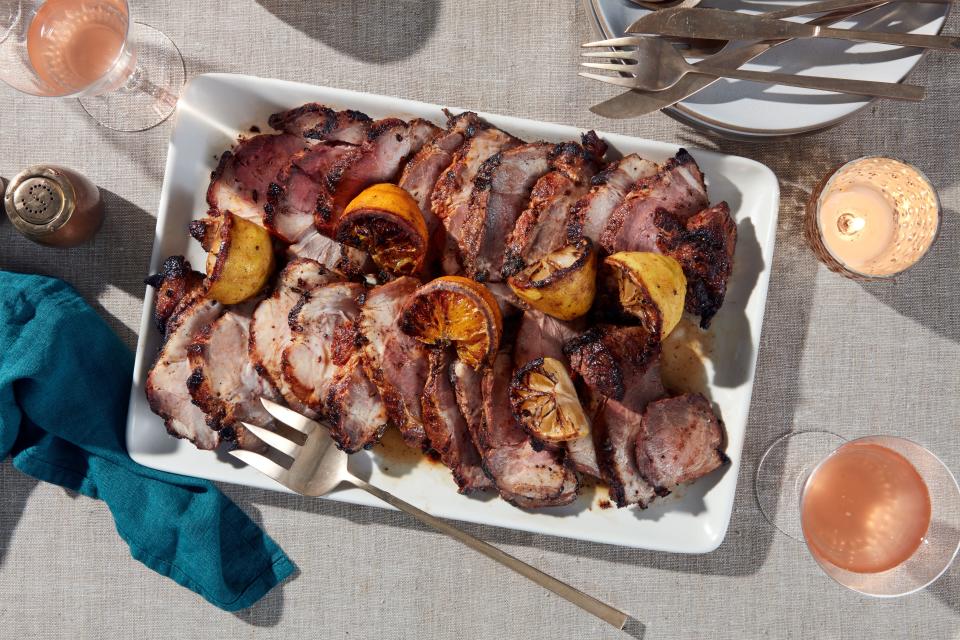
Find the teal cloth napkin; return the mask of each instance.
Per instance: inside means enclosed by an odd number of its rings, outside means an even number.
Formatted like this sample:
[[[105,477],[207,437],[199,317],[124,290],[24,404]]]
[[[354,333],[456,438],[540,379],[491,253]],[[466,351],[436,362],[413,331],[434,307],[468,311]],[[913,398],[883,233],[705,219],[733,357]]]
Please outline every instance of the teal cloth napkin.
[[[126,454],[124,433],[133,363],[132,355],[105,323],[69,285],[53,278],[0,272],[0,461],[10,455],[16,468],[29,475],[105,502],[113,515],[119,535],[128,544],[135,559],[197,593],[224,610],[233,611],[249,607],[294,571],[294,566],[277,544],[210,482],[151,470],[136,463]]]

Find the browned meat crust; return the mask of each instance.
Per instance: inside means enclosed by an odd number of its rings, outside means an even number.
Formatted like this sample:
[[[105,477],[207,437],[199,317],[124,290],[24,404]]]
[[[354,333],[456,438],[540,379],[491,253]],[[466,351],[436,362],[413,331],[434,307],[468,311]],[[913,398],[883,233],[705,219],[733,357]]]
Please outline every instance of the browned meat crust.
[[[159,331],[164,335],[167,322],[174,311],[183,299],[201,288],[205,275],[193,270],[190,263],[181,255],[168,257],[162,265],[159,272],[146,278],[144,283],[157,289],[154,307],[154,320]]]
[[[683,222],[663,211],[657,213],[657,224],[661,231],[657,239],[657,248],[661,253],[674,257],[680,263],[687,280],[686,311],[701,317],[701,328],[707,328],[724,301],[727,284],[733,268],[733,260],[737,236],[737,228],[725,201],[704,210]]]
[[[618,507],[637,505],[641,508],[646,508],[656,495],[652,486],[640,475],[635,456],[637,441],[642,429],[641,415],[632,411],[615,400],[600,397],[595,399],[592,423],[600,471],[604,481],[608,484],[611,496]]]
[[[725,436],[723,425],[712,409],[708,400],[700,394],[686,394],[653,402],[648,405],[642,419],[642,429],[636,444],[636,460],[640,474],[654,487],[659,495],[665,495],[678,485],[696,480],[729,462],[724,452]]]
[[[422,405],[423,425],[432,448],[439,455],[441,460],[451,471],[461,493],[468,493],[492,487],[493,483],[483,470],[481,458],[475,447],[465,420],[459,409],[451,377],[454,358],[450,349],[436,349],[429,352],[429,371],[423,391]]]
[[[606,150],[606,144],[591,131],[582,136],[582,145],[571,142],[556,145],[550,157],[551,170],[539,179],[533,187],[528,205],[520,215],[513,229],[507,238],[502,276],[506,278],[520,271],[528,264],[567,244],[567,219],[570,208],[590,189],[590,179],[596,172]]]
[[[351,110],[337,111],[319,103],[309,103],[293,109],[273,114],[268,118],[268,124],[275,129],[311,140],[330,140],[359,145],[366,138],[372,119],[362,112]]]
[[[469,203],[469,215],[463,224],[461,235],[458,240],[463,263],[471,277],[480,281],[500,281],[503,263],[505,243],[517,220],[529,201],[531,191],[536,181],[550,169],[550,157],[556,145],[536,141],[493,154],[482,165],[475,179]]]
[[[665,394],[659,372],[660,343],[658,337],[640,326],[622,327],[600,325],[565,343],[564,352],[570,359],[571,366],[591,389],[605,397],[618,401],[634,412],[641,412],[648,402]]]

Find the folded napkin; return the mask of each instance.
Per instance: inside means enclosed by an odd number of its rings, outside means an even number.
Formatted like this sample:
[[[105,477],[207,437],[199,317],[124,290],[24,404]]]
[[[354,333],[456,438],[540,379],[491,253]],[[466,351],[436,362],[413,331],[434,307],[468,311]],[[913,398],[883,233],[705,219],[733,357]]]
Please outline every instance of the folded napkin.
[[[103,321],[68,284],[53,278],[0,272],[0,461],[11,455],[15,467],[27,474],[106,502],[113,516],[119,536],[128,544],[135,559],[197,593],[224,610],[233,611],[250,606],[293,572],[294,566],[277,544],[210,482],[160,472],[138,465],[126,454],[124,433],[133,361],[129,351]]]

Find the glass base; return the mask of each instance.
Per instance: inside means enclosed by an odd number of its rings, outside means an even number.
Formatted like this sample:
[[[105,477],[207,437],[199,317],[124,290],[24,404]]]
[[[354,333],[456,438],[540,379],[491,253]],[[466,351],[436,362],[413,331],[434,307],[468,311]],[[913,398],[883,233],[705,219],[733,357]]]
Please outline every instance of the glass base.
[[[760,509],[766,520],[780,532],[801,543],[804,539],[800,516],[800,500],[805,482],[816,466],[829,454],[847,441],[843,437],[828,431],[803,431],[788,434],[778,439],[766,450],[758,466],[755,479],[755,492]]]
[[[144,131],[160,124],[174,112],[178,98],[185,83],[186,73],[183,57],[173,41],[160,31],[143,23],[136,22],[131,24],[128,38],[129,44],[136,52],[137,62],[135,69],[126,83],[117,90],[97,96],[79,98],[82,108],[95,120],[104,127],[117,131],[130,132]]]

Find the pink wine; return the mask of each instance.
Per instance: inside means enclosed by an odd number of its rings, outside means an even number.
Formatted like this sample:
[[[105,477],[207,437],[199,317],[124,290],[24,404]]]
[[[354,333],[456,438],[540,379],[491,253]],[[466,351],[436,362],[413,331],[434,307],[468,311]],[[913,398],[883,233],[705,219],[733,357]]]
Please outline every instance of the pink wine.
[[[31,22],[27,37],[27,46],[30,62],[38,76],[49,88],[50,95],[64,95],[80,92],[107,75],[119,58],[125,43],[128,20],[126,3],[119,0],[48,0],[39,9]]]
[[[806,483],[801,504],[802,527],[809,548],[815,556],[843,569],[859,573],[874,573],[889,570],[906,561],[921,544],[930,524],[931,504],[927,486],[913,465],[899,453],[877,444],[852,442],[842,446],[824,460]]]

